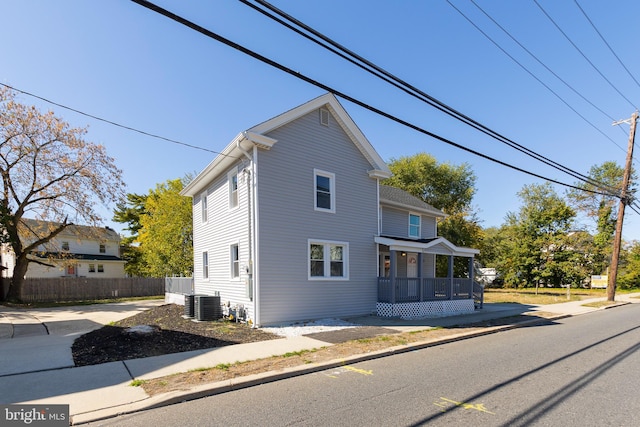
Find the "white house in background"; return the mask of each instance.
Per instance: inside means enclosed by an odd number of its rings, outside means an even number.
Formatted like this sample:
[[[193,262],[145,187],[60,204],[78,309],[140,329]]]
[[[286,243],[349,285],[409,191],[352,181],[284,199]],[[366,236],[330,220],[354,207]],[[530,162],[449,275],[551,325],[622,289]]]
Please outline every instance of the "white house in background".
[[[125,278],[124,266],[125,262],[120,256],[120,237],[117,232],[109,228],[69,225],[49,242],[40,246],[29,255],[30,258],[51,266],[47,266],[33,262],[29,263],[25,278],[85,277],[83,278]],[[24,245],[35,241],[38,234],[48,233],[48,230],[52,229],[58,224],[49,222],[30,219],[23,219],[24,226],[20,231],[20,238]],[[15,261],[15,256],[9,245],[5,243],[2,247],[2,265],[7,269],[2,270],[3,277],[12,277]]]
[[[181,192],[193,198],[194,278],[195,294],[219,294],[222,303],[243,308],[249,320],[259,326],[293,321],[376,313],[381,316],[417,316],[474,311],[473,259],[478,250],[458,247],[437,235],[437,220],[443,213],[401,190],[381,185],[380,181],[391,176],[389,168],[334,96],[326,94],[241,133]],[[453,277],[453,257],[465,257],[471,273],[459,278]],[[450,268],[447,277],[435,278],[436,255],[448,257]]]

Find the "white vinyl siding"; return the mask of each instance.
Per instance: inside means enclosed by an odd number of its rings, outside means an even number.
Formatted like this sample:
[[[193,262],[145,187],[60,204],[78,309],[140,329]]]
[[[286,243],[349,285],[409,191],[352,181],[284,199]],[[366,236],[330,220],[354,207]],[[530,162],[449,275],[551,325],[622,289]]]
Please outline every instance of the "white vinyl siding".
[[[249,227],[249,216],[247,186],[240,165],[236,163],[216,177],[207,187],[205,191],[208,195],[208,223],[203,223],[199,215],[195,215],[199,208],[199,202],[194,198],[193,234],[194,242],[194,253],[199,254],[204,251],[208,251],[209,273],[208,280],[202,278],[200,273],[202,269],[202,256],[194,256],[194,271],[198,272],[195,277],[194,284],[194,290],[196,294],[212,295],[218,291],[222,300],[229,301],[233,304],[243,304],[249,312],[249,317],[253,316],[253,306],[248,294],[244,279],[246,274],[240,266],[247,264],[249,259],[248,247]],[[230,189],[229,180],[230,172],[236,172],[238,177],[237,194],[238,206],[234,209],[229,209],[230,195]],[[232,279],[230,249],[233,244],[238,244],[238,255],[239,277]]]
[[[371,165],[345,133],[336,118],[332,115],[328,127],[319,123],[317,110],[306,115],[275,130],[266,135],[278,141],[269,151],[258,151],[258,175],[259,239],[258,243],[259,283],[262,325],[294,320],[365,314],[375,311],[377,296],[377,246],[373,240],[378,231],[377,181],[368,176]],[[310,242],[348,242],[347,279],[315,278],[310,281]],[[333,193],[335,213],[328,215],[326,211],[316,209],[316,175],[323,171],[335,176]]]

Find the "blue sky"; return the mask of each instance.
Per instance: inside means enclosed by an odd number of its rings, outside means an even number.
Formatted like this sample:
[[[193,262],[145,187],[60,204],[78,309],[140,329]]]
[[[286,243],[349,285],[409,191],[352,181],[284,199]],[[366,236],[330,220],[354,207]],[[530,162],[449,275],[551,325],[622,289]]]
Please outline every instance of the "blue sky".
[[[470,0],[384,1],[370,0],[326,1],[272,0],[276,6],[422,90],[520,144],[586,175],[591,166],[610,160],[624,165],[629,125],[613,126],[611,121],[629,118],[639,103],[640,87],[616,60],[573,0],[537,0],[540,5],[597,68],[597,72],[557,29],[533,0],[474,0],[478,5],[543,63],[606,114],[601,113],[557,79],[487,18]],[[108,120],[218,152],[238,133],[325,92],[129,1],[90,2],[86,1],[2,1],[0,82]],[[227,38],[362,101],[458,143],[524,169],[570,184],[576,180],[529,158],[448,117],[301,38],[238,1],[159,1],[155,3]],[[478,178],[475,203],[484,227],[501,225],[508,211],[517,211],[520,203],[516,194],[523,186],[544,181],[503,167],[404,127],[341,99],[342,104],[385,160],[427,151],[441,162],[468,163]],[[171,143],[109,125],[22,94],[20,101],[54,111],[74,126],[89,126],[88,139],[104,145],[123,171],[129,192],[144,193],[161,182],[202,170],[212,159],[214,154]],[[630,0],[576,0],[636,79],[640,80],[640,56],[635,45],[638,3]],[[624,238],[640,239],[640,217],[627,208]],[[450,5],[459,9],[517,61],[519,66]]]

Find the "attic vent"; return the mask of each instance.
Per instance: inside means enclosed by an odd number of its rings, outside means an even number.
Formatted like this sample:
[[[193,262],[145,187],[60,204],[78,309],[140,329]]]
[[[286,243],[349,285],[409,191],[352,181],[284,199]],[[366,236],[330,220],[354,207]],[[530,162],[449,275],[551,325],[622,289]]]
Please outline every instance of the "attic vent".
[[[325,126],[329,126],[329,111],[325,109],[320,109],[320,123]]]

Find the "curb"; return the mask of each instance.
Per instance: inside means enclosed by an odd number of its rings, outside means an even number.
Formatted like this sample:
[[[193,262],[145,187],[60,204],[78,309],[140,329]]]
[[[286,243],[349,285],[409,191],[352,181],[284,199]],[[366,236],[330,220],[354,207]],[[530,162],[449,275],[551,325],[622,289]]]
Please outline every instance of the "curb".
[[[303,375],[322,371],[347,365],[409,352],[495,333],[562,319],[575,316],[571,314],[561,314],[547,318],[538,318],[508,325],[494,326],[487,327],[479,331],[456,334],[447,337],[388,348],[369,353],[355,355],[342,359],[338,359],[310,366],[304,365],[286,368],[281,371],[271,371],[197,386],[185,391],[173,391],[150,397],[146,399],[117,407],[102,409],[75,415],[71,417],[71,425],[75,425],[99,421],[124,415],[162,407],[251,387]],[[605,307],[609,308],[626,304],[619,304]]]

